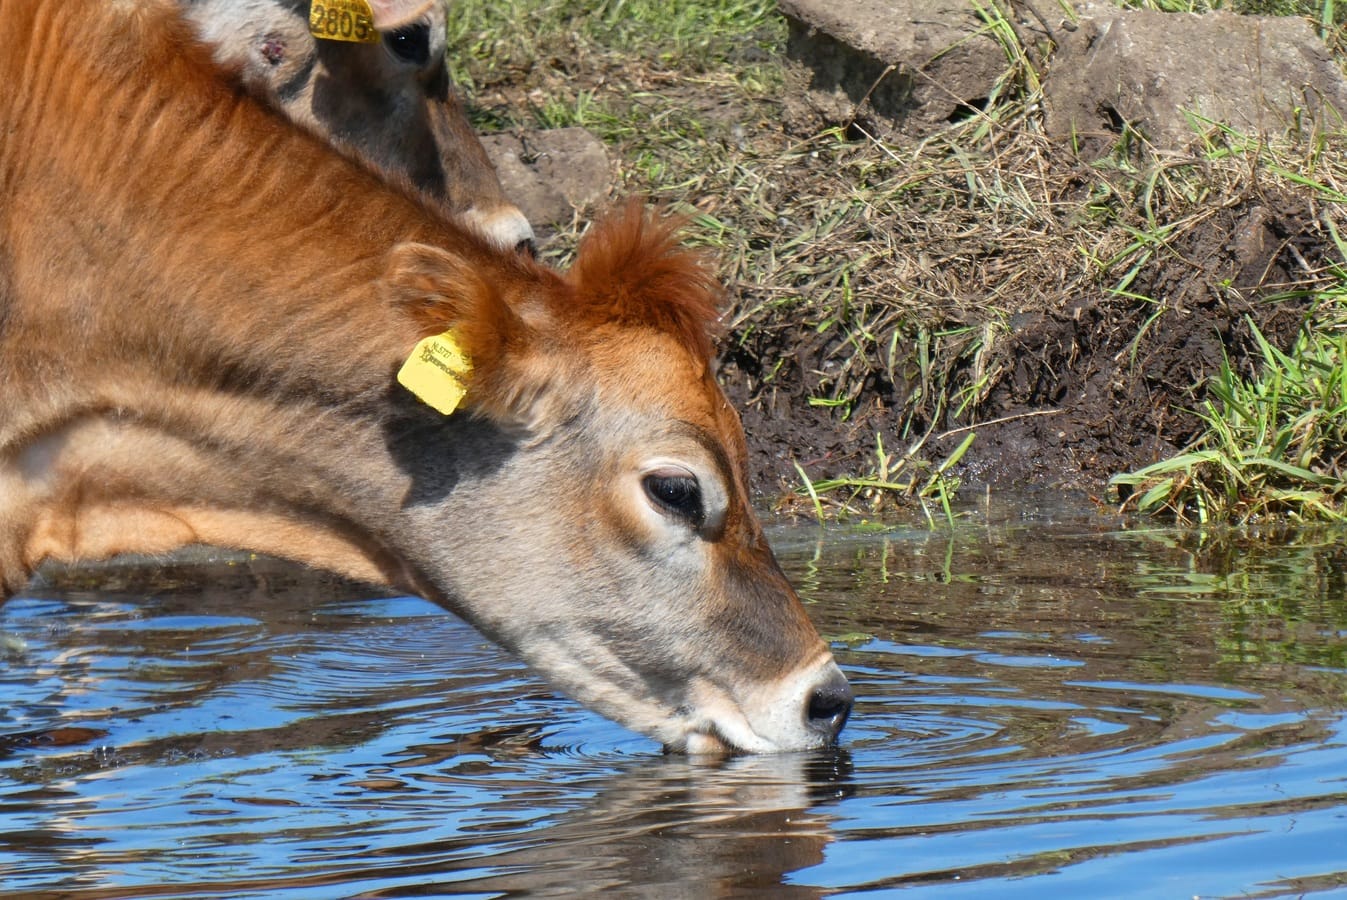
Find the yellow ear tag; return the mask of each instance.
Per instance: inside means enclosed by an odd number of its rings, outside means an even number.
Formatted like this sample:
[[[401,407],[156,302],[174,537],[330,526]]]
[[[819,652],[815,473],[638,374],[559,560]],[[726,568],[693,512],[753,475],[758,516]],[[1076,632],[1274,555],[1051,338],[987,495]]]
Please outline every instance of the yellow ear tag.
[[[368,0],[312,0],[309,15],[309,26],[311,34],[317,39],[360,43],[378,43],[381,37],[374,25],[374,15]]]
[[[451,414],[458,406],[467,392],[467,382],[472,370],[471,363],[451,330],[421,340],[398,372],[397,380],[423,402],[445,415]]]

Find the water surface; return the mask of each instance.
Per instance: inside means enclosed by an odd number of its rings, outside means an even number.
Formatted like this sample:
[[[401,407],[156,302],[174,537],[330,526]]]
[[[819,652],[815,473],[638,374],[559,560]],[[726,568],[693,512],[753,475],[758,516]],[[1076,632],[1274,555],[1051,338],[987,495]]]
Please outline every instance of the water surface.
[[[394,598],[268,559],[194,559],[176,565],[55,572],[0,608],[0,898],[557,896],[716,897],[943,894],[994,896],[1288,896],[1347,888],[1347,604],[1341,531],[1304,536],[1272,546],[1134,529],[1088,510],[1064,514],[1023,506],[984,514],[954,530],[775,528],[771,539],[860,696],[843,748],[831,752],[711,761],[664,756],[658,747],[552,694],[535,676],[450,615],[416,598]]]

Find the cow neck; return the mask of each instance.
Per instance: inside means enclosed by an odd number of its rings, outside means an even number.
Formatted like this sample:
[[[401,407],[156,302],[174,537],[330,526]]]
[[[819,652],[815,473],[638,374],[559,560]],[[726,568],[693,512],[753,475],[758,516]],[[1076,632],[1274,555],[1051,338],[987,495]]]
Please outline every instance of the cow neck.
[[[401,477],[385,446],[384,421],[396,369],[420,336],[412,322],[388,305],[380,284],[391,248],[404,240],[446,245],[469,240],[414,203],[230,87],[205,60],[171,41],[146,38],[143,55],[105,52],[98,27],[125,5],[50,3],[36,11],[48,21],[11,37],[66,49],[64,66],[20,73],[11,102],[0,102],[0,124],[34,137],[32,145],[0,162],[0,175],[17,188],[10,209],[52,209],[16,234],[11,271],[15,294],[43,299],[15,311],[13,333],[42,339],[0,345],[16,390],[34,399],[0,423],[0,437],[79,432],[81,420],[104,420],[127,447],[155,447],[146,434],[163,434],[191,464],[192,479],[162,479],[162,500],[227,501],[242,490],[343,519],[354,508],[391,505]],[[7,59],[43,59],[45,55],[12,49]],[[135,463],[130,451],[108,466]],[[70,123],[80,123],[79,140],[71,140]],[[8,5],[20,21],[31,11]]]

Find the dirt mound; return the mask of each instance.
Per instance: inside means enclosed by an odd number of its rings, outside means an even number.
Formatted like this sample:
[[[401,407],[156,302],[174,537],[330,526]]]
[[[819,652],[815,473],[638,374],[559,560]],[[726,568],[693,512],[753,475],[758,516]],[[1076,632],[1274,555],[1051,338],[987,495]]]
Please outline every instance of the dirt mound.
[[[1340,127],[1347,108],[1347,81],[1312,24],[1294,16],[1243,16],[1220,9],[1200,15],[1182,15],[1089,2],[1078,5],[1079,28],[1059,31],[1044,83],[1047,131],[1053,138],[1107,150],[1124,127],[1143,136],[1154,148],[1183,149],[1195,142],[1195,121],[1220,122],[1246,134],[1277,134],[1315,120],[1325,127]]]
[[[880,80],[907,77],[913,84],[941,82],[927,71],[952,59],[915,41],[941,0],[906,0],[886,15],[906,28],[896,43],[875,35],[889,21],[855,8],[791,0],[791,52],[806,65],[802,93],[810,97],[815,118],[787,117],[798,140],[828,124],[845,127],[898,162],[897,199],[888,184],[875,207],[832,248],[840,263],[867,257],[868,269],[848,269],[847,289],[894,310],[894,316],[855,317],[838,328],[787,306],[775,308],[748,286],[738,319],[749,323],[727,346],[724,379],[744,414],[762,486],[769,494],[800,484],[797,462],[814,479],[860,474],[874,468],[879,447],[937,463],[974,431],[978,434],[959,471],[966,483],[1067,485],[1099,491],[1110,476],[1174,454],[1196,437],[1206,381],[1226,363],[1252,376],[1259,354],[1249,323],[1285,349],[1306,321],[1310,296],[1340,258],[1331,222],[1343,220],[1311,178],[1270,177],[1258,140],[1278,141],[1290,118],[1346,94],[1341,74],[1307,24],[1293,19],[1175,16],[1089,6],[1078,28],[1038,30],[1068,45],[1057,59],[1047,52],[1044,92],[1058,127],[1046,128],[1032,72],[1022,72],[1022,118],[970,109],[966,127],[941,104],[926,116],[915,88],[886,114]],[[941,20],[941,28],[992,29],[962,8]],[[1085,108],[1104,117],[1091,135],[1079,133],[1068,112]],[[1188,108],[1240,126],[1196,129]],[[954,58],[988,52],[976,41],[960,40]],[[1300,150],[1320,139],[1303,119]],[[1267,125],[1265,137],[1243,136],[1256,122]],[[931,136],[931,121],[955,121]]]
[[[979,444],[968,458],[967,474],[981,481],[1093,482],[1176,453],[1197,435],[1196,419],[1188,413],[1205,399],[1204,383],[1227,359],[1248,375],[1259,352],[1247,323],[1251,321],[1276,345],[1288,348],[1305,318],[1306,302],[1292,297],[1269,303],[1267,297],[1298,284],[1299,260],[1321,257],[1323,236],[1303,203],[1288,195],[1250,197],[1217,211],[1176,241],[1167,260],[1146,269],[1129,287],[1138,295],[1163,301],[1128,302],[1112,296],[1084,296],[1060,309],[1020,314],[1012,337],[1001,349],[1008,371],[979,406],[980,415],[999,423],[979,426]],[[1054,411],[1050,416],[1024,416],[1028,411]]]
[[[1251,375],[1259,353],[1247,323],[1252,322],[1276,345],[1289,348],[1308,311],[1305,288],[1329,269],[1335,253],[1318,204],[1305,194],[1251,184],[1225,187],[1220,205],[1181,211],[1158,250],[1141,261],[1123,289],[1108,282],[1067,279],[1008,309],[949,306],[950,315],[926,329],[1000,331],[975,354],[952,354],[962,362],[944,375],[949,381],[982,382],[981,394],[959,411],[913,397],[913,388],[874,365],[863,374],[844,415],[817,400],[837,393],[828,371],[839,352],[838,335],[787,315],[762,317],[727,347],[721,377],[741,407],[762,489],[771,494],[800,484],[796,461],[815,479],[859,473],[873,465],[877,438],[890,451],[901,451],[925,433],[931,437],[918,454],[933,462],[945,457],[973,429],[978,434],[959,471],[967,484],[1050,484],[1098,491],[1109,477],[1175,453],[1197,434],[1197,419],[1189,412],[1205,399],[1204,383],[1228,359],[1237,370]],[[1054,178],[1062,195],[1091,193],[1078,167],[1063,167]],[[1036,250],[1043,266],[1078,248],[1061,245],[1067,235],[1045,235]],[[948,250],[951,257],[973,253],[969,238]]]
[[[1029,3],[1016,4],[1018,14],[996,6],[947,0],[778,0],[790,26],[787,52],[800,71],[803,94],[825,120],[862,123],[873,135],[920,134],[977,113],[1005,91],[1007,58],[1035,67],[1034,80],[1041,78],[1047,131],[1055,140],[1074,143],[1091,158],[1107,150],[1125,128],[1160,149],[1184,149],[1193,144],[1196,121],[1222,122],[1244,133],[1274,134],[1317,120],[1324,127],[1340,126],[1347,107],[1347,80],[1312,23],[1294,16],[1253,16],[1220,10],[1184,15],[1141,9],[1120,9],[1118,4],[1084,0],[1052,19]]]

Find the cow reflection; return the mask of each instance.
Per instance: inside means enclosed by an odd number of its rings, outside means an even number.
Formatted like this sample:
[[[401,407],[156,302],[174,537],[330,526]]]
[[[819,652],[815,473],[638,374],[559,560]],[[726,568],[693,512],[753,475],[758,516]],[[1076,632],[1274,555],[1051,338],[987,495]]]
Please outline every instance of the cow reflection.
[[[819,865],[832,838],[831,817],[823,801],[850,793],[850,757],[845,749],[812,753],[740,758],[712,762],[673,757],[630,760],[624,770],[595,778],[593,799],[548,826],[522,832],[514,845],[485,859],[476,855],[422,870],[423,886],[504,896],[565,894],[579,890],[596,895],[707,898],[762,896],[809,899],[827,893],[822,887],[788,883],[788,875]],[[393,853],[402,859],[443,858],[453,851],[462,854],[461,838],[396,848]],[[457,871],[486,867],[503,874],[464,878]],[[537,813],[521,805],[521,817]],[[519,735],[512,735],[509,742],[519,746]]]

